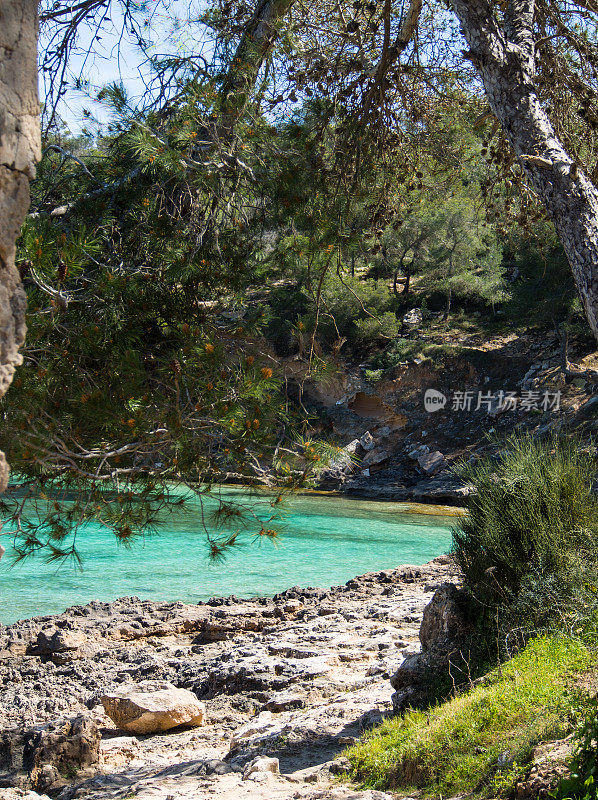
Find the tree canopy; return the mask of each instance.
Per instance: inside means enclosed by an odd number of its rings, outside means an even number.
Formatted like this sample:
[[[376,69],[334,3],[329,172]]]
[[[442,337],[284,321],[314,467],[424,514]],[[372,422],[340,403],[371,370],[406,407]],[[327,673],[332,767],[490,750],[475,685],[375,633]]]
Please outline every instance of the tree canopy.
[[[153,7],[128,0],[84,0],[76,4],[54,0],[41,3],[41,71],[46,81],[44,149],[17,260],[29,297],[30,319],[24,366],[4,406],[2,445],[9,453],[22,490],[3,502],[15,526],[18,553],[47,550],[53,559],[74,553],[78,526],[97,518],[124,541],[153,527],[160,514],[181,502],[171,485],[183,482],[200,492],[214,480],[257,481],[283,491],[309,481],[339,456],[333,445],[313,437],[307,413],[290,396],[286,357],[300,364],[292,380],[329,373],[346,353],[359,357],[396,338],[416,280],[419,295],[449,319],[455,304],[473,303],[490,311],[515,297],[512,264],[533,265],[528,236],[535,232],[562,260],[565,249],[591,330],[598,332],[598,204],[595,181],[596,8],[580,3],[453,1],[448,6],[429,0],[331,3],[326,0],[219,1],[196,11],[185,6],[185,27],[172,26],[181,47],[163,55],[150,46],[152,15],[181,13],[181,4],[165,0]],[[131,98],[120,83],[105,85],[93,95],[109,112],[111,122],[85,130],[74,136],[60,119],[61,104],[73,89],[90,91],[85,66],[101,39],[114,28],[138,48],[146,80],[144,94]],[[560,272],[558,319],[570,318],[574,302],[573,280]],[[215,554],[230,541],[225,532],[210,542]]]

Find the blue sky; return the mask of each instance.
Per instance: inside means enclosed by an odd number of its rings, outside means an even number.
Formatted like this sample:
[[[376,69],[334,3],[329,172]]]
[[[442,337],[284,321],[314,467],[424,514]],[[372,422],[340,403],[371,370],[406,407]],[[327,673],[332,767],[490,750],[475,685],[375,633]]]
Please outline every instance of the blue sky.
[[[148,77],[149,71],[144,55],[134,43],[131,36],[124,32],[124,20],[118,0],[113,0],[111,23],[101,32],[101,41],[94,41],[91,56],[84,55],[91,42],[91,31],[81,29],[78,45],[78,51],[70,60],[69,67],[73,76],[81,72],[90,82],[88,93],[70,89],[59,108],[60,116],[74,133],[90,126],[88,121],[83,119],[83,109],[89,109],[100,122],[106,122],[109,118],[109,113],[101,104],[94,101],[93,97],[101,87],[109,83],[122,82],[131,98],[139,97],[144,91],[144,79]],[[150,54],[166,54],[184,51],[192,45],[196,48],[198,26],[187,22],[194,12],[187,0],[165,0],[169,7],[165,9],[164,0],[151,0],[139,4],[138,21],[142,23],[147,22],[146,35],[152,44]],[[40,83],[40,92],[43,100],[44,90],[43,83]],[[44,47],[43,34],[40,40],[40,50]]]

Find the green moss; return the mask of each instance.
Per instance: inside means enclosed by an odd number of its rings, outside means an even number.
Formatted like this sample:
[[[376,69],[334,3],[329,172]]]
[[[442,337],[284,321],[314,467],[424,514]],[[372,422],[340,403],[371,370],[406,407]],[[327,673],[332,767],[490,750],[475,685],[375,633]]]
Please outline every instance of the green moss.
[[[583,644],[574,639],[553,636],[537,638],[509,662],[487,676],[483,684],[427,711],[410,711],[404,717],[390,719],[365,737],[347,753],[353,768],[353,777],[370,787],[406,790],[421,789],[426,796],[435,797],[469,793],[490,794],[508,793],[513,787],[535,744],[542,739],[558,734],[564,723],[571,700],[569,687],[571,675],[588,667],[591,657]]]

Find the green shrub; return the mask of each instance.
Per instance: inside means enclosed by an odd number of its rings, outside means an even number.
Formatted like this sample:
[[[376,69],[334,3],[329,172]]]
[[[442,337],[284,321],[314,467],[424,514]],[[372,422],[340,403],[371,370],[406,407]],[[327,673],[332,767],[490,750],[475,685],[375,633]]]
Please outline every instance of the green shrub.
[[[391,787],[406,793],[418,788],[426,796],[439,797],[475,793],[491,796],[512,794],[515,784],[523,772],[535,745],[540,741],[566,733],[571,699],[570,677],[572,673],[584,670],[592,663],[589,652],[579,640],[563,636],[552,636],[533,639],[524,650],[503,666],[492,671],[480,685],[426,711],[410,710],[402,718],[396,717],[387,720],[378,728],[368,734],[347,753],[353,768],[353,777],[370,787],[382,789]]]
[[[400,327],[400,322],[394,313],[390,312],[385,312],[378,317],[366,317],[355,322],[356,331],[354,336],[358,342],[365,344],[369,344],[380,339],[393,339],[398,336]]]
[[[552,795],[557,800],[595,800],[598,796],[598,698],[585,699],[574,711],[576,723],[574,734],[574,747],[572,757],[569,763],[570,774],[562,779]]]
[[[383,349],[376,352],[369,362],[373,369],[391,369],[403,362],[410,360],[427,361],[430,366],[435,369],[444,369],[448,361],[462,356],[466,351],[462,346],[449,343],[440,344],[420,338],[398,337]]]
[[[567,620],[589,584],[594,583],[598,572],[598,504],[590,489],[595,469],[593,457],[581,448],[578,440],[552,437],[542,441],[528,434],[509,438],[499,459],[487,458],[463,469],[463,477],[477,489],[468,504],[468,513],[453,531],[453,555],[464,574],[464,584],[479,607],[482,620],[486,623],[499,619],[501,627],[523,626],[530,628]]]
[[[321,287],[320,306],[318,315],[314,298],[310,297],[311,306],[302,318],[306,331],[311,332],[317,322],[317,338],[325,348],[334,343],[339,337],[346,337],[347,341],[346,346],[360,350],[383,338],[395,338],[401,325],[394,312],[396,301],[385,282],[351,277],[347,275],[341,278],[332,272],[325,277]]]
[[[536,223],[532,236],[515,226],[510,230],[504,242],[503,258],[505,267],[510,277],[511,298],[505,308],[508,319],[528,325],[532,319],[535,325],[554,326],[554,319],[577,318],[582,316],[574,281],[566,255],[551,223],[545,221]]]

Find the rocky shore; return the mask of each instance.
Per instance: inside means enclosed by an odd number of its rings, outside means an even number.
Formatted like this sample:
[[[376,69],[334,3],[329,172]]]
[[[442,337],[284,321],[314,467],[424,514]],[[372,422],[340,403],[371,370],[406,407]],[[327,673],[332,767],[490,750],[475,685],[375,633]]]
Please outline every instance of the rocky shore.
[[[418,633],[424,608],[439,585],[455,576],[448,557],[440,557],[424,566],[407,566],[363,575],[330,590],[295,587],[268,599],[218,598],[199,605],[142,601],[135,597],[71,608],[61,615],[25,620],[0,630],[0,788],[0,797],[36,799],[40,793],[59,798],[179,800],[215,797],[225,800],[236,798],[382,800],[383,793],[358,791],[337,781],[345,766],[341,752],[365,730],[382,720],[392,710],[390,678],[401,664],[419,650]],[[161,733],[133,735],[117,728],[100,701],[109,693],[127,696],[150,680],[190,691],[205,709],[197,718],[199,727],[177,727]],[[40,758],[40,748],[51,749],[60,756]]]

